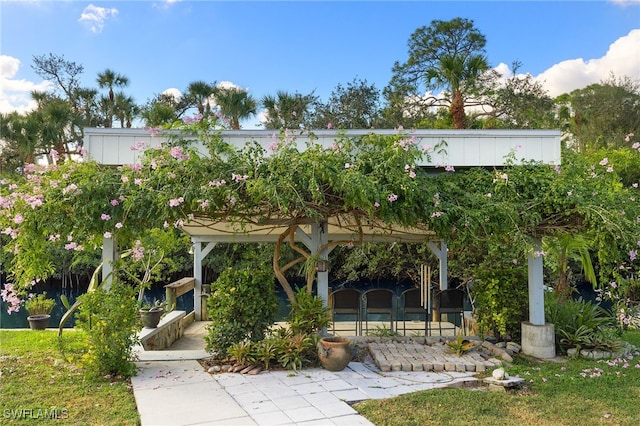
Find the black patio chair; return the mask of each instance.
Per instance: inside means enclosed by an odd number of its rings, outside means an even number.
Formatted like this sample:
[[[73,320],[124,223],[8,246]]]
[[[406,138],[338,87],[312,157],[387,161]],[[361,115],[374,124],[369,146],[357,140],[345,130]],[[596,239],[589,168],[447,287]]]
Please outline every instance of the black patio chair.
[[[403,335],[406,335],[406,325],[407,317],[411,315],[417,315],[420,320],[424,321],[424,330],[425,336],[430,335],[429,324],[429,297],[427,296],[426,300],[422,300],[421,288],[415,287],[404,291],[401,295],[398,310],[402,317],[403,327]]]
[[[463,290],[459,289],[445,289],[437,292],[434,296],[434,301],[433,308],[434,312],[437,312],[437,316],[440,335],[442,335],[442,315],[446,313],[449,320],[449,314],[460,314],[460,324],[464,330],[464,300],[465,294]],[[457,327],[452,321],[454,334],[455,335]],[[444,330],[453,329],[448,327]]]
[[[369,315],[373,314],[384,315],[388,315],[390,322],[390,330],[393,331],[394,312],[393,310],[394,306],[393,301],[395,295],[393,291],[389,289],[373,289],[365,292],[363,295],[365,310],[364,314],[366,331],[368,332],[368,323]]]
[[[332,321],[332,328],[334,336],[336,331],[335,326],[335,318],[336,314],[345,315],[353,315],[355,324],[355,334],[359,335],[362,329],[361,322],[361,303],[362,295],[359,290],[350,288],[346,288],[333,291],[330,295],[329,307],[331,307]]]

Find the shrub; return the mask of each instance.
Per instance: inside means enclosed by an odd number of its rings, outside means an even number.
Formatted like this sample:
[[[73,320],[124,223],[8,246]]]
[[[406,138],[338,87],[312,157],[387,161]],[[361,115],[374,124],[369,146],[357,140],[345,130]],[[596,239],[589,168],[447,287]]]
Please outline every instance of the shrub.
[[[507,338],[517,339],[521,332],[521,322],[527,319],[528,305],[527,268],[514,266],[510,269],[485,269],[478,272],[477,279],[474,283],[472,293],[475,299],[476,310],[475,314],[481,334],[489,333],[500,339]]]
[[[556,343],[556,347],[560,353],[566,353],[567,349],[575,347],[585,349],[604,349],[610,346],[616,346],[615,339],[610,338],[614,335],[602,331],[615,326],[615,320],[609,313],[600,306],[582,299],[560,299],[555,292],[550,292],[545,295],[545,318],[547,322],[554,324]]]
[[[128,377],[135,375],[135,365],[132,361],[132,352],[133,346],[137,341],[137,332],[139,328],[138,305],[136,299],[136,290],[132,287],[123,283],[118,280],[114,280],[109,291],[99,288],[95,291],[80,296],[81,302],[77,325],[88,332],[88,343],[87,352],[82,356],[89,373],[94,376],[99,376],[110,374]]]
[[[246,270],[236,270],[229,268],[221,273],[219,277],[212,285],[212,293],[208,300],[208,307],[209,317],[212,322],[208,329],[207,342],[207,349],[215,352],[220,357],[226,356],[229,348],[234,344],[247,340],[254,342],[262,340],[267,330],[274,322],[278,308],[278,303],[276,298],[273,272],[269,269]]]
[[[296,291],[296,304],[291,306],[291,310],[286,319],[290,329],[293,334],[309,334],[316,333],[329,325],[331,321],[331,316],[329,308],[323,304],[323,300],[319,296],[315,296],[307,292],[303,286]]]

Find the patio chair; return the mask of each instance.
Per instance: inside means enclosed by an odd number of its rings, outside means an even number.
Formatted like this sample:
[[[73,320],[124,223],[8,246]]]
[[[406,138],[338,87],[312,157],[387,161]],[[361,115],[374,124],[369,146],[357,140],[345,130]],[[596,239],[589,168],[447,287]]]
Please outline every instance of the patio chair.
[[[331,307],[332,321],[332,328],[334,336],[336,332],[335,321],[336,314],[343,315],[353,315],[355,324],[355,335],[359,335],[361,331],[361,301],[362,295],[359,290],[350,288],[344,288],[332,292],[329,297],[329,306]]]
[[[415,287],[404,291],[401,295],[399,306],[399,312],[402,316],[403,328],[403,335],[406,335],[406,323],[408,315],[418,315],[420,320],[424,321],[424,332],[426,337],[429,333],[429,299],[422,301],[421,288]]]
[[[459,289],[446,289],[437,292],[434,297],[434,303],[433,308],[434,312],[437,312],[438,325],[440,334],[442,337],[442,315],[446,313],[449,320],[449,314],[460,314],[460,324],[464,330],[464,300],[465,294],[463,290]],[[448,327],[444,330],[453,329],[455,335],[457,327],[453,321],[453,328]]]
[[[393,301],[395,295],[393,291],[389,289],[373,289],[365,292],[363,296],[365,309],[364,315],[365,317],[365,325],[367,333],[368,331],[368,323],[369,315],[373,314],[382,315],[388,315],[390,322],[390,330],[393,331],[394,312],[393,310],[394,306]]]

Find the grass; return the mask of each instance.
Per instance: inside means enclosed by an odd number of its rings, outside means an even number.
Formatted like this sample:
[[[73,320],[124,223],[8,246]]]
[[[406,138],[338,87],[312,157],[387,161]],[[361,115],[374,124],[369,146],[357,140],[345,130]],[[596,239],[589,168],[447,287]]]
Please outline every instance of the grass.
[[[64,425],[138,425],[140,422],[130,381],[125,379],[106,377],[95,379],[88,377],[81,366],[81,357],[87,336],[81,331],[65,331],[60,342],[54,330],[35,331],[31,330],[0,330],[0,424],[37,424],[48,423],[57,417]]]
[[[372,400],[358,404],[354,407],[370,421],[379,426],[392,425],[408,426],[413,425],[534,425],[538,426],[555,425],[640,425],[640,411],[637,404],[640,399],[640,352],[630,359],[595,361],[580,359],[571,359],[561,363],[532,361],[518,357],[507,370],[511,376],[519,375],[527,380],[526,389],[516,392],[503,393],[454,388],[419,392],[385,400]],[[624,339],[640,347],[640,331],[625,332]]]

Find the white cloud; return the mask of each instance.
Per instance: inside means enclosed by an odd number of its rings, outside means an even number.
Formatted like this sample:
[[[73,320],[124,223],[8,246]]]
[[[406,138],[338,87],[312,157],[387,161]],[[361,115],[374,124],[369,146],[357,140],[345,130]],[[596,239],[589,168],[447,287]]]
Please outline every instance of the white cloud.
[[[0,55],[0,113],[7,113],[15,111],[24,114],[36,108],[36,103],[31,97],[31,91],[38,91],[43,92],[52,89],[51,83],[47,81],[36,83],[22,79],[14,79],[20,67],[20,60],[6,55]]]
[[[163,95],[167,95],[171,96],[177,101],[179,101],[182,96],[182,94],[180,90],[176,88],[169,88],[162,92]]]
[[[106,8],[100,7],[90,4],[83,10],[79,19],[79,22],[83,22],[87,24],[90,28],[92,32],[96,33],[100,33],[104,29],[105,21],[110,18],[115,16],[118,14],[118,10],[114,8]]]
[[[611,44],[605,55],[600,58],[585,60],[580,58],[563,61],[553,66],[534,78],[542,82],[549,95],[553,97],[606,80],[613,74],[617,77],[629,77],[633,79],[640,79],[640,29],[634,29],[626,36],[620,38]]]
[[[623,7],[632,6],[640,4],[640,0],[608,0],[612,3]]]

